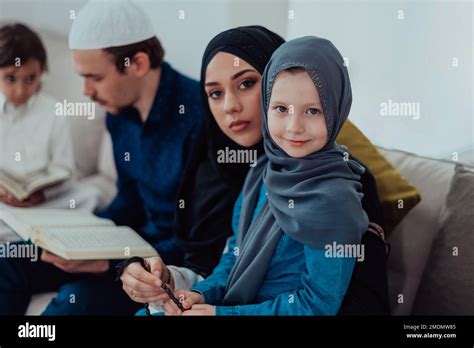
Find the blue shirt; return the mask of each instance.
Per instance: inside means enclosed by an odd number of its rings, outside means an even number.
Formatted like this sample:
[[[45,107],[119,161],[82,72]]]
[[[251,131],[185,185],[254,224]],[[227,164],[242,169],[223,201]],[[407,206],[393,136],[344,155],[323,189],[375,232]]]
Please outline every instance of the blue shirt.
[[[252,304],[229,306],[220,306],[221,302],[224,296],[227,279],[236,259],[235,253],[236,239],[242,198],[242,193],[236,201],[232,222],[234,234],[228,241],[228,251],[224,253],[218,265],[210,276],[194,286],[192,290],[199,292],[204,296],[206,303],[216,305],[216,315],[336,315],[347,290],[355,262],[355,258],[330,258],[325,256],[325,251],[321,249],[316,249],[300,243],[283,233],[275,249],[263,282]],[[266,190],[262,184],[256,208],[253,215],[254,219],[266,201]]]
[[[182,263],[183,251],[173,236],[174,214],[176,208],[178,187],[186,158],[190,152],[203,121],[200,87],[197,82],[178,73],[167,63],[163,61],[160,83],[148,117],[143,123],[136,109],[130,108],[117,115],[107,114],[106,123],[112,138],[114,156],[118,177],[117,183],[118,193],[110,205],[97,215],[111,219],[118,225],[128,225],[154,246],[166,263],[178,265]]]

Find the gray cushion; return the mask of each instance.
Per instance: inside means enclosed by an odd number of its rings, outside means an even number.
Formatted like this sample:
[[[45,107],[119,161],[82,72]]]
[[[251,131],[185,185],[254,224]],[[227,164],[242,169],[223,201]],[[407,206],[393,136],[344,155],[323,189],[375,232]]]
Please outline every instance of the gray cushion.
[[[433,243],[432,249],[417,296],[413,310],[413,314],[439,315],[474,315],[474,279],[473,275],[474,263],[474,173],[459,164],[455,170],[455,174],[451,183],[449,192],[439,218],[439,231]]]
[[[432,243],[438,230],[438,221],[441,210],[449,190],[450,183],[453,177],[455,164],[448,162],[431,159],[401,151],[378,148],[381,153],[395,166],[406,179],[416,187],[422,198],[421,202],[414,207],[405,217],[387,239],[391,246],[391,252],[388,260],[389,296],[392,315],[410,315],[429,255]]]

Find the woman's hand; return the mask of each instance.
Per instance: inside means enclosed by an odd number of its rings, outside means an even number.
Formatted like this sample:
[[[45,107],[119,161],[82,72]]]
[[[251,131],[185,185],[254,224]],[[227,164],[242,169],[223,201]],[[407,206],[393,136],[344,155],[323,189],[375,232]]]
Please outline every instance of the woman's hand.
[[[200,305],[205,303],[204,299],[202,295],[196,292],[190,291],[183,289],[179,289],[174,292],[175,297],[179,300],[186,311],[185,313],[195,305]],[[164,305],[165,315],[181,315],[182,311],[178,307],[170,298]]]
[[[150,271],[143,268],[139,262],[132,263],[125,268],[120,278],[123,284],[123,289],[133,301],[140,303],[146,303],[158,301],[164,301],[168,299],[168,296],[161,287],[163,280],[173,283],[172,279],[170,280],[166,279],[168,274],[172,277],[165,264],[159,256],[147,258],[144,259],[146,266]],[[170,287],[173,291],[172,284],[169,284]]]

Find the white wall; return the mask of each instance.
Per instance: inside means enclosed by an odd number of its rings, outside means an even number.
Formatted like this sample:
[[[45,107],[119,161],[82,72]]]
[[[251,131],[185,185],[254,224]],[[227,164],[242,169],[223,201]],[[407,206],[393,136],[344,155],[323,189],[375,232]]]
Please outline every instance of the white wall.
[[[436,158],[451,158],[454,151],[459,152],[460,161],[474,163],[473,86],[473,6],[471,1],[315,1],[289,0],[289,10],[294,10],[294,19],[288,21],[287,39],[307,35],[314,35],[330,39],[348,60],[354,98],[351,118],[374,143],[385,147],[401,149]],[[381,116],[380,104],[389,100],[400,102],[420,102],[420,118]],[[453,68],[453,58],[457,58],[458,66]]]
[[[278,18],[285,18],[287,4],[287,0],[245,0],[241,1],[233,0],[134,0],[149,16],[156,30],[157,36],[163,44],[166,52],[165,59],[181,71],[195,78],[199,77],[202,55],[206,46],[212,37],[224,30],[240,25],[261,24],[284,36],[286,31],[286,21]],[[71,11],[77,12],[88,0],[0,0],[0,21],[20,21],[38,30],[40,34],[44,31],[62,36],[66,43],[68,34],[72,23]],[[278,13],[280,16],[268,16],[269,13]],[[180,19],[181,11],[184,11],[184,19]],[[60,71],[65,67],[61,62]],[[48,41],[46,43],[47,49],[50,49]],[[55,74],[54,68],[50,73]],[[69,51],[64,53],[69,56]]]
[[[391,148],[401,149],[436,158],[451,158],[454,151],[458,152],[460,161],[474,163],[473,80],[473,1],[407,1],[273,0],[136,0],[149,15],[166,50],[165,59],[181,71],[195,78],[199,76],[201,59],[205,46],[213,36],[223,30],[240,25],[257,24],[263,25],[289,39],[305,35],[315,35],[329,38],[349,60],[354,99],[351,118],[375,144]],[[80,9],[87,0],[0,0],[0,20],[19,20],[43,32],[51,32],[61,36],[66,42],[71,22],[70,11]],[[69,52],[60,52],[46,42],[49,50],[53,50],[50,80],[62,80],[62,84],[46,85],[60,99],[63,92],[81,94],[80,80],[73,74]],[[420,118],[380,116],[380,104],[389,100],[397,102],[415,102],[420,104]],[[178,19],[179,10],[185,10],[185,20]],[[294,11],[294,19],[288,19],[288,10]],[[453,58],[457,58],[458,66],[453,68]],[[399,19],[399,9],[403,11],[403,20]]]
[[[219,32],[227,28],[231,21],[230,8],[230,0],[190,0],[186,1],[158,0],[135,0],[137,4],[142,7],[149,16],[156,30],[157,36],[164,46],[166,53],[165,59],[183,72],[196,78],[199,74],[201,56],[210,38]],[[66,41],[72,22],[70,18],[70,11],[78,11],[88,0],[0,0],[0,21],[10,20],[23,22],[41,31],[45,30],[63,36]],[[184,11],[184,20],[178,18],[180,9]]]
[[[231,3],[231,24],[228,28],[233,27],[249,25],[262,25],[283,37],[286,37],[287,27],[287,22],[285,19],[287,14],[288,0],[233,0]]]

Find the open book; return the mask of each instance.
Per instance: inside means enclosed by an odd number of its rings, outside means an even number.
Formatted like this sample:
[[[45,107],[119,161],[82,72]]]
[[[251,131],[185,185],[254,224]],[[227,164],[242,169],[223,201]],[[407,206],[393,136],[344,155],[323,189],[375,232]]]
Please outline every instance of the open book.
[[[0,190],[9,193],[15,198],[20,201],[24,200],[29,197],[34,193],[42,189],[59,184],[67,180],[71,177],[71,173],[67,169],[57,166],[49,167],[47,171],[42,172],[32,175],[26,179],[15,177],[0,169]]]
[[[148,257],[157,255],[156,250],[132,229],[125,226],[117,226],[110,220],[97,217],[91,213],[77,209],[5,209],[0,211],[0,221],[6,224],[22,238],[67,260],[125,259],[134,256]]]

